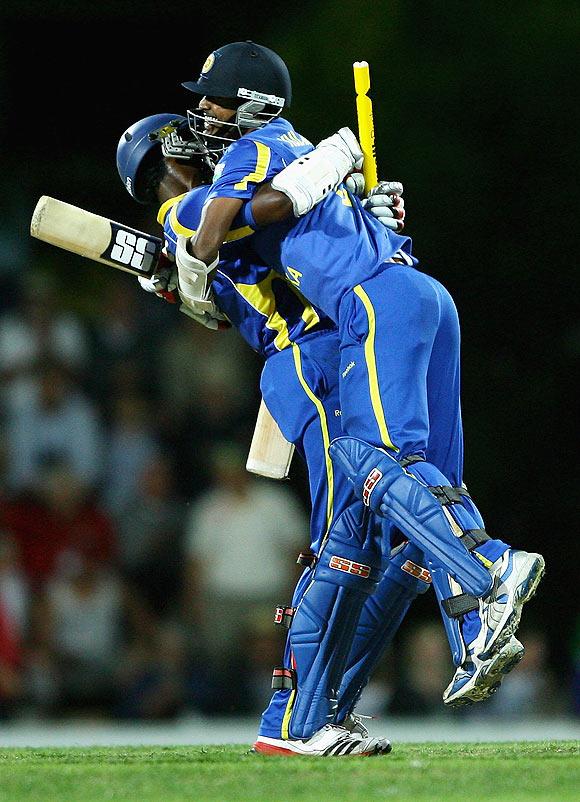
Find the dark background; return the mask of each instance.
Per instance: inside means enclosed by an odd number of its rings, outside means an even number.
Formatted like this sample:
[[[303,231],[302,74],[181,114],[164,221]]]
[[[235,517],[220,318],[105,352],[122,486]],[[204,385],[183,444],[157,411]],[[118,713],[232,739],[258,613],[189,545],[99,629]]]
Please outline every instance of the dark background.
[[[461,2],[289,3],[102,2],[48,3],[3,3],[0,43],[2,250],[0,257],[7,304],[15,288],[17,272],[47,257],[47,247],[28,238],[29,219],[39,194],[48,194],[138,227],[155,225],[152,216],[131,202],[117,177],[114,159],[118,136],[136,119],[162,111],[182,113],[193,98],[179,83],[196,77],[209,51],[229,42],[249,38],[275,49],[289,64],[295,94],[289,116],[297,128],[314,142],[343,125],[356,126],[351,62],[365,58],[370,64],[380,176],[404,181],[409,234],[424,269],[443,281],[453,294],[460,310],[463,334],[463,401],[466,443],[466,480],[485,517],[488,531],[519,547],[544,553],[548,569],[539,597],[525,615],[549,634],[552,666],[569,671],[572,630],[577,616],[578,525],[577,380],[580,332],[577,298],[578,154],[578,43],[580,39],[580,8],[577,3],[553,0],[501,3]],[[73,294],[85,308],[99,301],[89,297],[94,268],[72,256],[60,260],[65,293]],[[296,467],[295,483],[305,496],[304,474]]]

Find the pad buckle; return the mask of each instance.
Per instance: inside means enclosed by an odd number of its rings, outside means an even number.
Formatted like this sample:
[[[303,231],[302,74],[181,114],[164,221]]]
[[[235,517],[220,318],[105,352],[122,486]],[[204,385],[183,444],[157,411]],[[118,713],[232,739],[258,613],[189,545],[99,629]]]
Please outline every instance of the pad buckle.
[[[310,550],[306,550],[300,552],[297,558],[296,563],[300,565],[304,566],[308,568],[313,568],[316,562],[317,558],[315,554]]]
[[[490,540],[491,538],[484,529],[473,529],[471,530],[465,530],[464,534],[460,538],[461,541],[469,551],[471,551],[480,545]]]
[[[477,597],[467,593],[462,593],[441,601],[441,607],[449,618],[458,618],[469,612],[479,609],[479,601]]]
[[[443,506],[457,503],[461,503],[463,495],[470,498],[470,495],[466,489],[462,487],[442,486],[430,486],[428,489]]]
[[[284,605],[280,605],[275,608],[274,621],[274,625],[280,625],[289,630],[295,611],[295,607]]]
[[[296,686],[296,673],[293,669],[289,669],[283,666],[278,666],[273,669],[272,682],[271,686],[273,690],[295,690]]]

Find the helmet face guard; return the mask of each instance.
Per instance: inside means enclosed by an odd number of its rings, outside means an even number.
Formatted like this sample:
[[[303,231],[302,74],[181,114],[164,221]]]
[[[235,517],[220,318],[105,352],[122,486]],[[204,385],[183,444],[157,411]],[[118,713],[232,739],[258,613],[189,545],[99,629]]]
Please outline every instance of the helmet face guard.
[[[212,171],[215,166],[215,161],[211,159],[209,151],[205,144],[192,134],[186,118],[180,117],[148,134],[149,141],[160,141],[163,156],[188,161],[197,160]]]
[[[263,127],[281,114],[284,103],[284,99],[277,96],[240,88],[237,96],[243,101],[231,99],[232,105],[237,106],[235,117],[231,120],[225,122],[214,117],[207,111],[198,107],[192,110],[186,110],[190,131],[204,143],[209,152],[221,156],[227,147],[245,133]],[[206,131],[207,123],[219,129],[219,133],[211,134]]]

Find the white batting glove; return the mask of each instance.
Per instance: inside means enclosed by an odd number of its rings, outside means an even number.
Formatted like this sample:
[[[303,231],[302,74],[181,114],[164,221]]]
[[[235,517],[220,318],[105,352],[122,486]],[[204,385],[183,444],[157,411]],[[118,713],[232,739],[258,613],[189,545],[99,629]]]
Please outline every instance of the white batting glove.
[[[209,276],[219,263],[219,254],[209,266],[188,252],[187,247],[188,238],[179,235],[175,254],[178,277],[178,286],[179,294],[184,304],[196,314],[206,312],[211,313],[215,305],[210,297],[211,280]]]
[[[330,148],[341,153],[344,156],[345,164],[351,164],[351,169],[358,169],[362,168],[364,157],[361,147],[354,133],[347,127],[343,127],[336,133],[327,138],[322,140],[317,144],[316,149]]]
[[[179,309],[179,311],[198,323],[212,330],[221,330],[231,328],[231,324],[223,314],[215,306],[215,312],[212,314],[206,311],[198,313],[194,312],[192,308],[182,304]]]
[[[400,182],[388,181],[382,181],[370,191],[368,196],[362,202],[363,207],[387,228],[398,233],[403,230],[405,217],[404,200],[402,196],[403,186]]]
[[[138,280],[139,284],[144,291],[158,296],[171,303],[175,303],[177,301],[175,291],[177,288],[177,268],[167,260],[168,263],[166,267],[148,277],[138,276]]]
[[[344,181],[344,185],[350,193],[360,198],[363,198],[365,194],[365,184],[364,175],[360,172],[353,172],[346,177]]]
[[[293,161],[272,179],[271,184],[272,188],[285,194],[292,201],[294,216],[299,217],[307,213],[341,183],[347,175],[362,165],[363,156],[359,143],[351,130],[345,127],[322,141],[311,151]]]

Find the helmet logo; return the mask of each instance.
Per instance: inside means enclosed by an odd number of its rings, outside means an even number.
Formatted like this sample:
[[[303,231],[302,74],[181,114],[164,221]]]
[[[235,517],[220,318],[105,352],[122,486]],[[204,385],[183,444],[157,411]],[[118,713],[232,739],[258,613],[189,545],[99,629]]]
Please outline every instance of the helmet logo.
[[[130,194],[132,194],[132,181],[130,177],[128,175],[125,182],[126,186],[126,187]]]
[[[202,76],[203,75],[209,72],[213,66],[215,61],[215,56],[213,52],[207,57],[204,63],[201,72]]]

